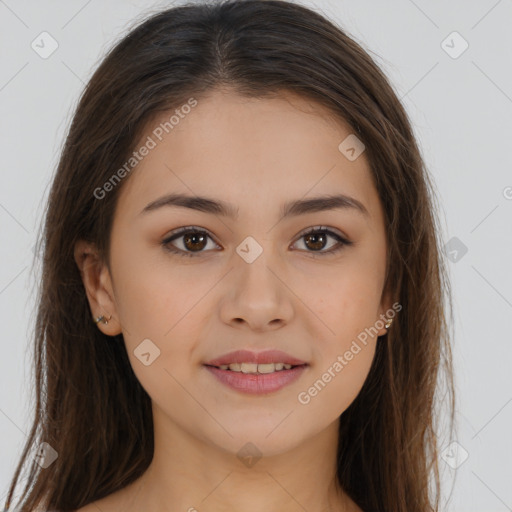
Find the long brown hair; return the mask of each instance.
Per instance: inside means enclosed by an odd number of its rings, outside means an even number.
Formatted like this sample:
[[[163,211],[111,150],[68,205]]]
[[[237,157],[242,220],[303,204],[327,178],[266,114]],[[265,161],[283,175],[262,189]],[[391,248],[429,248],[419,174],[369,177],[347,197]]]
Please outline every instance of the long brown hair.
[[[364,143],[373,179],[384,209],[388,244],[387,288],[403,307],[388,334],[379,342],[370,372],[361,392],[340,418],[337,476],[342,487],[364,511],[423,512],[438,510],[440,498],[437,427],[437,394],[442,386],[452,428],[454,423],[454,391],[448,315],[452,310],[450,287],[441,252],[440,230],[434,188],[422,158],[408,116],[388,80],[364,49],[336,25],[307,7],[277,0],[231,0],[209,4],[186,4],[151,15],[112,48],[87,84],[74,115],[48,199],[43,231],[38,242],[42,268],[34,337],[35,417],[7,496],[8,509],[25,465],[31,466],[19,503],[23,510],[33,510],[36,506],[65,511],[74,510],[126,486],[144,473],[153,457],[153,426],[150,399],[131,369],[122,336],[107,337],[93,323],[81,276],[74,259],[74,245],[80,238],[95,243],[108,265],[110,234],[117,200],[127,177],[100,200],[93,194],[126,162],[150,119],[220,87],[229,87],[238,93],[257,98],[290,90],[329,108],[333,114],[348,124]],[[59,454],[56,460],[44,470],[28,453],[45,441]]]

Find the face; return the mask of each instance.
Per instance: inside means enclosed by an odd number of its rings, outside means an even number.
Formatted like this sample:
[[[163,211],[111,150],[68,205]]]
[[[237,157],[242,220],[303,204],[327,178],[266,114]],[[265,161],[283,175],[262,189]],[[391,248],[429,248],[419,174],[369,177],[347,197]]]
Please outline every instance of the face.
[[[382,320],[391,303],[383,299],[386,262],[386,240],[382,208],[364,152],[357,159],[348,159],[337,146],[353,131],[320,106],[289,93],[273,99],[248,99],[231,92],[217,91],[202,99],[160,140],[153,131],[173,113],[166,114],[151,124],[137,147],[148,141],[148,135],[156,143],[123,184],[114,218],[111,239],[110,273],[104,265],[97,287],[87,286],[92,314],[112,313],[112,321],[97,326],[110,336],[122,332],[133,370],[152,400],[155,417],[203,441],[235,454],[249,440],[267,455],[281,453],[336,425],[339,417],[357,396],[368,374],[379,336],[386,332]],[[186,203],[186,199],[201,196],[228,206],[226,213],[206,202]],[[344,201],[311,203],[314,197],[345,195]],[[172,194],[186,196],[181,205],[162,199]],[[241,349],[250,353],[228,355]]]

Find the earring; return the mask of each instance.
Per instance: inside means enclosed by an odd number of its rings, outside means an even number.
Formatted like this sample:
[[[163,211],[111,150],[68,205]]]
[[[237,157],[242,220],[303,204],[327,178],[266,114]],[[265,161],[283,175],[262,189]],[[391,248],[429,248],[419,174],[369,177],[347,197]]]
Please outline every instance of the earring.
[[[385,325],[385,328],[388,329],[389,329],[389,328],[391,325],[393,321],[393,319],[388,319]]]
[[[95,323],[97,324],[100,322],[101,322],[106,325],[111,320],[112,316],[111,314],[108,319],[104,318],[106,317],[102,315],[94,319],[93,317]]]

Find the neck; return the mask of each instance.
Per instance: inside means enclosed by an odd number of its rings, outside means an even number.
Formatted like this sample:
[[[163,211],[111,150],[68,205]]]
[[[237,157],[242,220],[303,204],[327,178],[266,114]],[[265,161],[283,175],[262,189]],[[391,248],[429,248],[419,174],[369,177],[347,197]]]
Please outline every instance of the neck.
[[[239,443],[243,451],[232,452],[195,437],[164,416],[163,412],[154,409],[154,457],[147,471],[133,486],[133,495],[127,504],[129,511],[140,510],[166,512],[182,511],[193,512],[225,512],[235,510],[247,512],[268,512],[268,510],[322,512],[350,512],[358,510],[350,499],[341,491],[336,478],[336,452],[338,437],[338,421],[300,445],[286,452],[265,456],[253,444]]]

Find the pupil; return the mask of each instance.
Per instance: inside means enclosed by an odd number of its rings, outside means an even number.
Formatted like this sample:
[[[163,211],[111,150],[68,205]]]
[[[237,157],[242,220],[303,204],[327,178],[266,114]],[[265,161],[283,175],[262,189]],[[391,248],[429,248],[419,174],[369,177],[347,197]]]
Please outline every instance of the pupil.
[[[323,234],[311,234],[307,236],[308,242],[312,237],[313,239],[314,249],[320,249],[324,248],[325,238]],[[322,242],[315,241],[317,238],[322,240]]]
[[[191,235],[189,234],[185,236],[185,246],[190,249],[194,249],[194,247],[189,247],[189,242],[190,242],[194,245],[198,243],[197,239],[201,239],[202,242],[204,242],[205,236],[202,234],[196,234],[198,233]],[[198,249],[204,248],[204,244],[203,246]]]
[[[313,246],[310,248],[317,250],[322,249],[325,245],[325,238],[324,234],[320,233],[321,234],[315,233],[307,236],[307,243],[312,242]],[[185,236],[185,243],[186,247],[190,249],[194,249],[194,247],[190,247],[189,244],[195,245],[202,242],[203,244],[199,249],[202,249],[204,246],[205,237],[203,234],[199,234],[189,234]],[[196,246],[195,249],[198,249]]]

